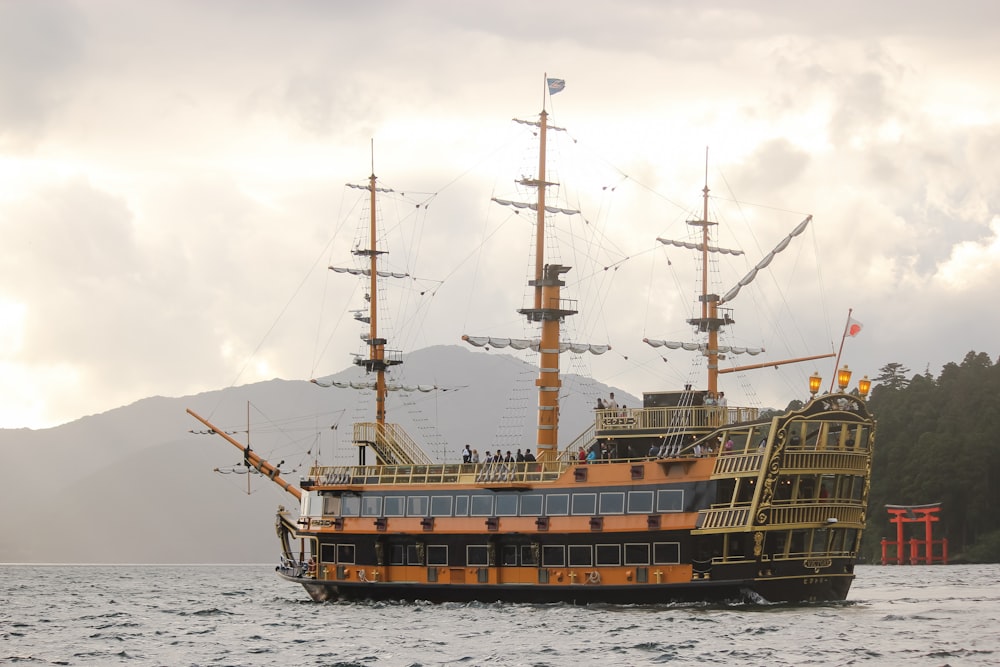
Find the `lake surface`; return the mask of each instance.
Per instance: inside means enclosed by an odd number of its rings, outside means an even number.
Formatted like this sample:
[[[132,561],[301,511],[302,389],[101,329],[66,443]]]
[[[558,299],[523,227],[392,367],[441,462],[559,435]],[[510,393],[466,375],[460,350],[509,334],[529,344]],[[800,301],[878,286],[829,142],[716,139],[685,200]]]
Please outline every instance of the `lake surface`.
[[[301,665],[358,666],[505,665],[546,666],[691,664],[706,665],[1000,665],[1000,566],[861,566],[847,602],[816,605],[665,605],[653,607],[483,604],[312,603],[301,587],[278,580],[271,566],[0,565],[0,664],[37,665]]]

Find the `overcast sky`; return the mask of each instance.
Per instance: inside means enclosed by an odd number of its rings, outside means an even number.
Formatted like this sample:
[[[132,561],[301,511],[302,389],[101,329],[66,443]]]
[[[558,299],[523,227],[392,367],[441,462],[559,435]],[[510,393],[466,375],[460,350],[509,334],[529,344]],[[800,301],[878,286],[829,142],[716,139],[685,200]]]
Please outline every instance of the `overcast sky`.
[[[92,0],[77,2],[0,0],[0,427],[48,427],[154,395],[176,396],[275,377],[308,379],[342,370],[358,347],[358,329],[345,312],[364,304],[357,284],[324,268],[351,260],[360,195],[343,184],[364,182],[374,162],[381,184],[399,191],[386,213],[404,214],[395,231],[406,247],[389,260],[417,277],[398,306],[394,346],[406,350],[458,341],[461,334],[530,335],[513,311],[522,305],[532,223],[489,204],[490,197],[510,195],[524,130],[510,121],[540,112],[544,73],[566,79],[566,90],[547,101],[553,123],[568,130],[558,194],[585,213],[574,222],[586,240],[560,258],[574,269],[566,278],[581,307],[569,335],[615,348],[591,367],[596,378],[630,391],[673,388],[691,377],[689,353],[653,350],[641,338],[695,339],[682,320],[692,315],[695,265],[681,250],[658,247],[656,237],[686,238],[685,219],[699,214],[707,146],[713,214],[737,230],[716,240],[746,249],[745,258],[721,260],[718,276],[722,293],[809,213],[815,221],[781,256],[760,288],[735,300],[733,344],[766,347],[769,352],[741,363],[836,351],[849,307],[865,329],[845,346],[844,363],[870,376],[891,360],[933,374],[971,350],[1000,353],[1000,312],[995,303],[1000,267],[1000,97],[997,2],[620,2],[297,2]],[[832,359],[733,382],[730,401],[784,406],[814,369],[830,378]]]

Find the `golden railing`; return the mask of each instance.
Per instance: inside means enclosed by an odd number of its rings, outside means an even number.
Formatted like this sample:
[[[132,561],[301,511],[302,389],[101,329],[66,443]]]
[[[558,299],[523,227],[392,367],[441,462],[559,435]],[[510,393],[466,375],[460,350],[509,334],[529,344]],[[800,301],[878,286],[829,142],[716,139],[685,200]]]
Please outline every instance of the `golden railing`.
[[[499,485],[532,482],[550,482],[555,480],[570,466],[567,462],[543,462],[462,464],[404,465],[340,466],[315,466],[310,469],[309,477],[317,486],[373,485],[450,484],[459,483]]]
[[[353,442],[358,445],[371,445],[381,459],[399,464],[431,464],[432,462],[426,454],[409,436],[402,427],[396,424],[380,424],[376,422],[360,422],[353,425]]]
[[[820,471],[824,474],[865,474],[868,468],[870,456],[868,452],[830,451],[785,451],[782,467],[784,473],[796,473],[812,471]]]
[[[760,409],[744,407],[689,406],[673,407],[602,409],[595,410],[595,429],[602,432],[611,431],[651,430],[667,431],[673,429],[682,430],[691,428],[700,429],[721,427],[726,424],[752,421],[758,418]]]

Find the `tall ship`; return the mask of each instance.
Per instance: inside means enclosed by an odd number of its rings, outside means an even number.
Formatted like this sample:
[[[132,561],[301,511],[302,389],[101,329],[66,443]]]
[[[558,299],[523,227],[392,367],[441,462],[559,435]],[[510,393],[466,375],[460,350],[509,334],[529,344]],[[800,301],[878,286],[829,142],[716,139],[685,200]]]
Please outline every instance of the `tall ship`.
[[[363,318],[367,353],[356,360],[370,378],[375,397],[374,419],[353,424],[352,443],[358,447],[356,465],[315,465],[297,483],[284,478],[280,469],[203,417],[190,413],[243,452],[246,464],[286,491],[297,507],[278,509],[275,524],[280,552],[277,576],[304,587],[313,600],[392,600],[550,602],[631,604],[694,601],[806,602],[845,600],[852,583],[867,511],[875,422],[866,405],[867,380],[849,394],[850,376],[845,367],[838,372],[837,388],[821,394],[819,376],[810,377],[810,399],[779,412],[726,404],[719,376],[751,367],[720,368],[720,359],[742,351],[720,344],[719,333],[735,321],[729,303],[811,220],[806,218],[734,288],[720,296],[709,285],[709,259],[714,253],[732,252],[716,245],[706,177],[701,218],[688,220],[698,241],[658,240],[694,252],[702,264],[698,311],[687,322],[698,337],[694,342],[646,340],[650,345],[689,349],[705,358],[704,384],[643,393],[641,407],[600,402],[587,429],[568,446],[559,449],[560,352],[581,346],[564,340],[562,328],[578,307],[561,293],[569,267],[546,260],[546,201],[546,136],[552,129],[544,106],[533,126],[538,138],[538,173],[521,181],[537,193],[533,202],[521,205],[535,214],[534,268],[528,282],[530,301],[518,311],[539,334],[523,343],[538,352],[536,435],[528,459],[437,463],[386,414],[391,372],[403,357],[389,347],[379,328],[379,281],[388,278],[377,233],[377,177],[369,176],[370,232],[367,246],[354,249],[366,265],[368,309]],[[490,337],[464,337],[471,345],[503,345]],[[802,358],[757,364],[766,368]]]

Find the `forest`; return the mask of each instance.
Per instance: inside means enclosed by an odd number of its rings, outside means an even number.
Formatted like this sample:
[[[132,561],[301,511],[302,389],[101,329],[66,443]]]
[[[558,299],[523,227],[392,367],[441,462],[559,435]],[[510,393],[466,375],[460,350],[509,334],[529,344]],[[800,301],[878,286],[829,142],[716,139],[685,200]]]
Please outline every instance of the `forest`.
[[[874,380],[869,404],[877,422],[867,526],[861,549],[863,562],[881,563],[881,538],[896,538],[896,525],[890,524],[885,505],[922,505],[941,502],[940,522],[933,526],[933,539],[947,538],[949,562],[1000,562],[1000,431],[1000,359],[995,365],[986,353],[969,352],[961,362],[946,364],[936,379],[928,372],[909,376],[910,371],[897,362],[886,364]],[[923,524],[908,524],[904,538],[923,536]]]

